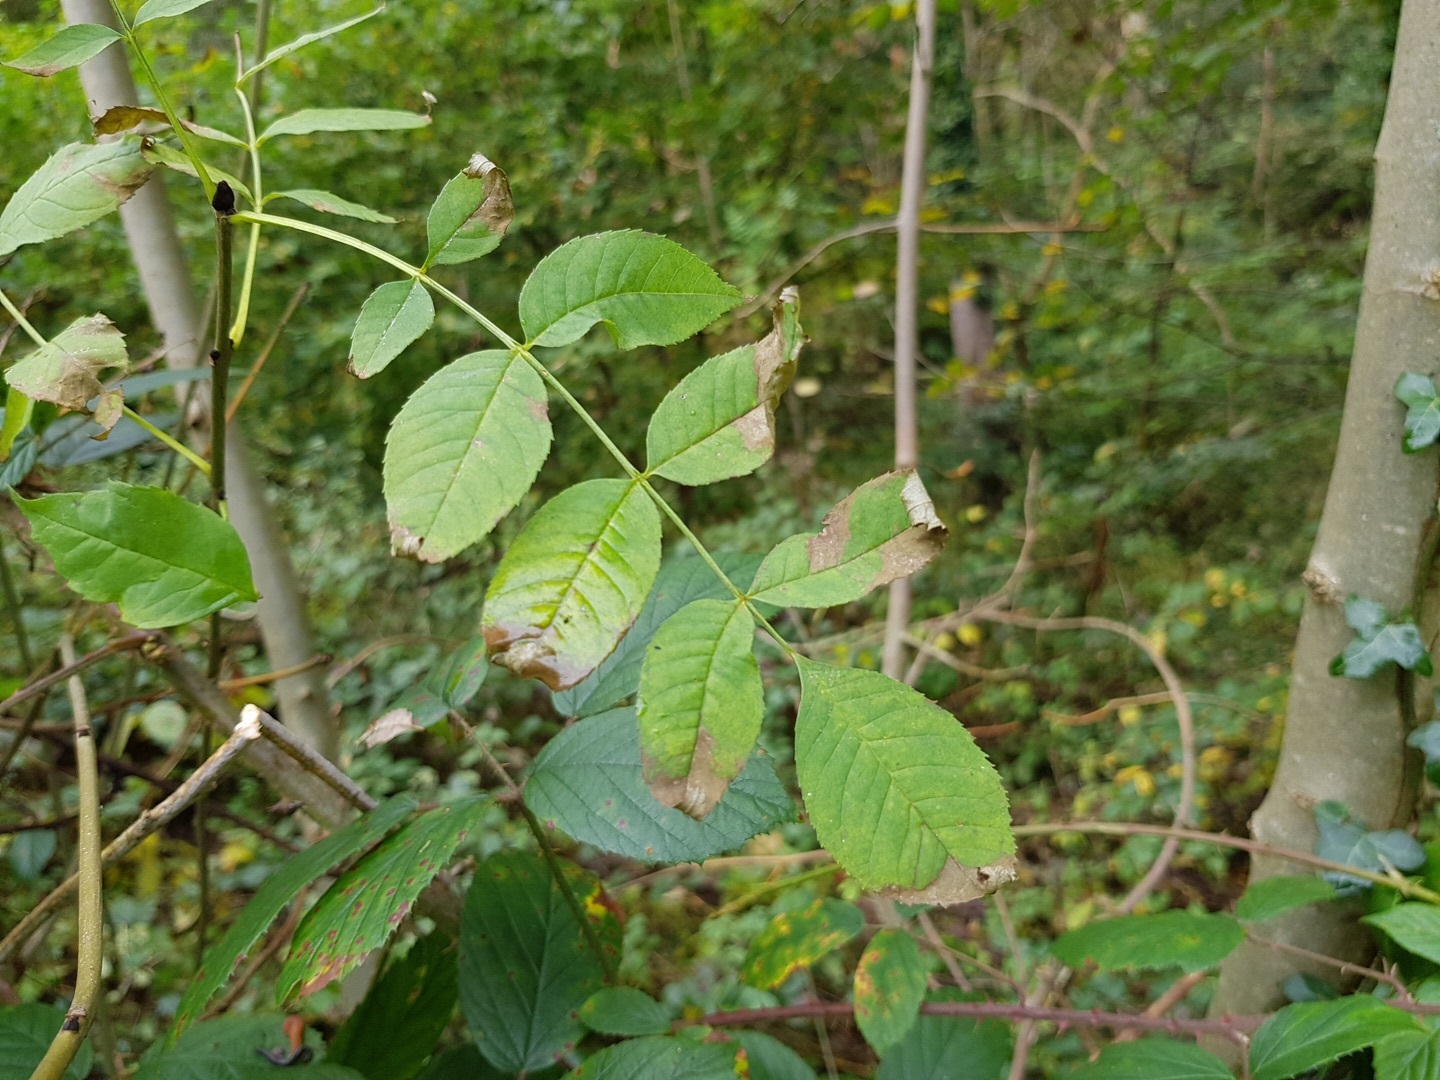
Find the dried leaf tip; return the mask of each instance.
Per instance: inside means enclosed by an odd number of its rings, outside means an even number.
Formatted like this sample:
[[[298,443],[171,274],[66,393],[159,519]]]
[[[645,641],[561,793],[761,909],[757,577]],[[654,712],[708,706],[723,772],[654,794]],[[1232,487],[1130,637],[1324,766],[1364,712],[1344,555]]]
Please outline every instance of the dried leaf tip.
[[[471,156],[464,173],[473,178],[483,178],[498,167],[493,162],[480,152],[476,152]]]
[[[913,526],[923,525],[930,531],[939,530],[943,532],[945,527],[936,513],[934,505],[917,472],[912,472],[904,483],[901,493],[901,497]]]

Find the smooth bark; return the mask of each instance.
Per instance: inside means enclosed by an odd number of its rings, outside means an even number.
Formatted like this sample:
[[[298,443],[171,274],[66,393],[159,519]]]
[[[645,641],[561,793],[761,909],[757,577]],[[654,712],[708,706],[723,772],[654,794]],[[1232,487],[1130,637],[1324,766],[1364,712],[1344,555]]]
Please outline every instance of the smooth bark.
[[[1354,636],[1344,622],[1344,601],[1355,594],[1377,601],[1398,616],[1427,586],[1431,567],[1417,568],[1436,504],[1437,451],[1406,455],[1400,448],[1405,410],[1393,396],[1397,379],[1406,371],[1428,372],[1440,347],[1440,303],[1434,282],[1440,263],[1440,143],[1435,134],[1433,102],[1440,97],[1440,3],[1404,0],[1389,98],[1376,153],[1376,182],[1370,241],[1340,439],[1317,539],[1304,577],[1310,590],[1297,639],[1284,741],[1272,789],[1251,821],[1254,837],[1272,846],[1312,851],[1317,835],[1313,807],[1323,800],[1338,800],[1372,829],[1404,825],[1412,814],[1418,775],[1404,742],[1408,733],[1395,678],[1388,671],[1364,681],[1332,677],[1327,666]],[[1316,904],[1256,928],[1258,936],[1355,962],[1373,954],[1373,940],[1344,904]],[[1225,963],[1213,1008],[1218,1014],[1267,1011],[1283,1003],[1280,983],[1305,965],[1275,950],[1248,942]],[[1295,870],[1285,862],[1257,856],[1252,863],[1251,882]],[[1415,694],[1421,721],[1427,717],[1428,687]]]
[[[288,551],[238,426],[232,422],[226,434],[227,488],[230,516],[249,553],[255,583],[263,598],[255,609],[267,655],[274,670],[300,666],[313,658],[315,650],[304,601]],[[154,325],[162,337],[169,367],[191,369],[201,361],[205,336],[193,281],[178,235],[161,170],[119,210]],[[321,668],[314,667],[274,683],[283,722],[332,759],[338,752],[338,728],[329,711]],[[92,117],[109,108],[138,101],[126,54],[117,43],[81,67],[80,74]],[[66,21],[113,24],[109,4],[101,0],[62,0]],[[200,199],[198,185],[186,190]]]

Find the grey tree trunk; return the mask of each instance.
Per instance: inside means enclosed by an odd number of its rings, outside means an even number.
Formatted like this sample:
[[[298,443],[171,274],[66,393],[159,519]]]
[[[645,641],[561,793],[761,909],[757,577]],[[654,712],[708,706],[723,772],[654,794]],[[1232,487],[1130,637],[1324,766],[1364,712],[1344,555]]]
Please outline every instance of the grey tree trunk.
[[[1270,793],[1252,819],[1252,835],[1269,845],[1310,851],[1318,837],[1312,810],[1319,801],[1339,800],[1372,829],[1405,824],[1412,814],[1418,772],[1405,746],[1407,730],[1394,679],[1382,674],[1366,682],[1330,676],[1327,665],[1353,637],[1342,614],[1345,598],[1358,594],[1383,604],[1394,614],[1411,607],[1429,582],[1431,566],[1418,567],[1428,523],[1433,523],[1439,458],[1433,449],[1408,457],[1401,449],[1404,409],[1393,396],[1397,380],[1405,371],[1430,372],[1440,351],[1440,303],[1435,299],[1440,261],[1440,139],[1436,138],[1434,101],[1440,100],[1440,5],[1431,0],[1404,0],[1388,103],[1376,151],[1376,182],[1370,241],[1340,439],[1317,539],[1305,575],[1309,591],[1295,651],[1287,721],[1278,769]],[[1248,942],[1225,963],[1213,1008],[1217,1012],[1256,1013],[1281,1004],[1281,982],[1302,967],[1290,956]],[[1350,911],[1339,905],[1312,905],[1260,927],[1262,936],[1353,961],[1365,960],[1372,947]],[[1251,881],[1298,872],[1294,864],[1259,856],[1252,863]],[[1416,694],[1423,720],[1429,692]],[[1434,626],[1424,625],[1427,641],[1434,640]],[[1333,979],[1333,969],[1315,972]]]
[[[274,670],[300,666],[314,657],[314,646],[304,602],[290,557],[237,424],[230,424],[226,437],[227,483],[230,517],[247,548],[256,585],[263,598],[257,606],[257,617],[268,658]],[[162,174],[158,172],[119,212],[154,324],[162,336],[169,366],[178,369],[194,368],[208,351],[193,282],[175,226]],[[312,668],[275,683],[281,720],[332,760],[338,754],[338,728],[328,709],[322,670]],[[137,96],[127,59],[121,47],[113,45],[79,69],[92,116],[117,105],[136,103]],[[109,4],[103,0],[62,0],[66,21],[113,25]]]

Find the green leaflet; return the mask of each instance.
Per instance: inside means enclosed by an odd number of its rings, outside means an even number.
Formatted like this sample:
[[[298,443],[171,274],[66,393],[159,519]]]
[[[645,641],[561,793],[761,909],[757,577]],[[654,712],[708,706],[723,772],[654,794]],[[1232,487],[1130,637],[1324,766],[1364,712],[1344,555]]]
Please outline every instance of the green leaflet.
[[[526,801],[540,821],[598,849],[647,862],[695,862],[739,848],[747,839],[794,819],[794,803],[776,776],[773,760],[757,752],[728,788],[718,807],[701,822],[657,802],[643,781],[638,732],[634,709],[624,708],[586,718],[564,729],[538,754],[525,786]]]
[[[302,135],[321,132],[385,131],[413,129],[429,125],[431,121],[428,115],[398,110],[357,108],[319,108],[300,110],[273,122],[258,138],[258,144],[280,135]]]
[[[1103,970],[1145,969],[1152,971],[1176,966],[1186,972],[1195,972],[1217,965],[1244,940],[1244,931],[1235,919],[1225,914],[1171,910],[1153,914],[1124,916],[1094,921],[1064,934],[1054,942],[1053,953],[1068,965],[1079,968],[1091,960]]]
[[[377,223],[389,224],[395,223],[397,219],[341,197],[330,192],[316,189],[295,189],[273,193],[266,196],[266,201],[277,198],[287,198],[301,203],[319,212]]]
[[[281,46],[267,52],[263,60],[244,70],[238,81],[242,84],[258,73],[281,59],[294,53],[313,43],[326,39],[363,22],[383,12],[386,6],[383,4],[369,11],[319,30],[304,34]]]
[[[34,401],[12,388],[7,387],[5,400],[3,424],[0,424],[0,463],[8,460],[18,438],[27,429],[34,410]]]
[[[121,35],[110,27],[98,24],[83,23],[66,26],[50,38],[13,60],[3,62],[7,66],[34,76],[47,77],[79,65],[97,55],[112,43],[120,39]]]
[[[893,580],[918,572],[938,554],[947,536],[921,481],[913,469],[888,473],[861,486],[830,510],[819,533],[792,536],[772,550],[757,572],[749,594],[752,599],[781,606],[826,607],[848,603]]]
[[[749,758],[764,718],[763,684],[753,651],[754,619],[746,606],[734,600],[695,600],[663,623],[647,650],[641,672],[637,709],[645,778],[658,802],[680,808],[692,817],[704,818],[718,803],[728,785]]]
[[[910,934],[898,928],[887,928],[877,932],[860,958],[854,978],[855,1019],[862,1033],[877,1053],[882,1055],[902,1040],[916,1021],[925,994],[927,975],[917,944]]]
[[[741,1029],[730,1032],[746,1051],[750,1072],[750,1080],[816,1080],[816,1073],[796,1052],[773,1037],[758,1031]]]
[[[432,206],[427,219],[428,251],[424,267],[462,263],[486,255],[498,246],[513,220],[514,210],[509,183],[505,173],[481,154],[474,154],[465,170],[448,181]]]
[[[1233,1080],[1234,1074],[1218,1057],[1195,1045],[1162,1038],[1148,1038],[1132,1042],[1112,1044],[1104,1049],[1096,1061],[1082,1066],[1069,1076],[1074,1080]]]
[[[670,345],[689,337],[735,306],[741,298],[739,290],[721,280],[708,265],[672,241],[637,229],[591,235],[572,240],[545,257],[527,279],[519,298],[519,314],[529,345],[558,346],[576,341],[598,322],[603,322],[620,349],[631,349],[645,344]]]
[[[86,600],[119,603],[122,618],[138,628],[177,626],[239,602],[257,600],[245,549],[233,526],[208,509],[180,498],[167,490],[112,482],[100,491],[49,495],[30,500],[13,497],[31,523],[33,538],[50,553],[58,573]]]
[[[155,142],[145,146],[142,151],[145,161],[171,169],[192,177],[198,176],[193,163],[181,152],[163,143]],[[253,196],[248,186],[237,177],[207,162],[207,169],[214,181],[225,180],[239,197],[247,202],[253,202]]]
[[[98,144],[70,144],[55,152],[16,192],[0,213],[0,258],[22,246],[53,239],[83,227],[108,214],[130,198],[148,178],[153,167],[140,156],[141,139],[130,135],[116,141]]]
[[[267,878],[221,940],[207,951],[203,962],[182,999],[170,1037],[172,1042],[201,1012],[212,997],[229,980],[237,963],[257,942],[281,911],[305,888],[341,862],[370,847],[401,823],[415,807],[410,796],[399,796],[386,801],[372,811],[286,861],[274,874]]]
[[[1236,904],[1236,917],[1244,921],[1265,921],[1300,906],[1336,898],[1335,886],[1320,878],[1306,875],[1280,875],[1251,883]]]
[[[300,922],[277,984],[277,1000],[282,1002],[297,994],[310,994],[345,974],[394,935],[416,897],[447,864],[455,850],[484,811],[487,801],[481,796],[441,806],[427,812],[384,841],[337,880]]]
[[[651,473],[688,485],[701,485],[750,473],[772,456],[775,444],[775,410],[794,373],[798,354],[804,341],[797,317],[798,304],[793,290],[787,290],[774,310],[775,328],[765,339],[706,361],[670,391],[652,416],[647,433],[647,460]]]
[[[210,0],[147,0],[141,6],[132,22],[132,26],[137,27],[152,20],[180,15],[206,4]]]
[[[86,410],[90,400],[104,391],[98,374],[108,369],[128,370],[129,361],[123,335],[106,316],[98,313],[90,317],[77,319],[47,343],[19,360],[5,374],[6,383],[12,389],[35,401],[46,401],[69,409]]]
[[[904,902],[958,902],[981,896],[1014,877],[1014,844],[1005,792],[993,767],[955,717],[913,690],[876,672],[832,667],[797,658],[803,689],[795,732],[796,767],[803,797],[819,840],[842,867],[868,889],[879,889]]]
[[[1362,917],[1362,921],[1380,930],[1396,944],[1408,952],[1440,964],[1440,909],[1428,903],[1404,902],[1384,911]]]
[[[1374,1067],[1376,1076],[1385,1080],[1430,1080],[1440,1074],[1440,1031],[1433,1030],[1428,1032],[1414,1031],[1397,1032],[1378,1041],[1374,1048]]]
[[[864,915],[855,905],[832,898],[820,898],[803,908],[778,914],[751,942],[741,969],[741,977],[752,986],[763,990],[775,988],[798,969],[807,968],[822,957],[855,937],[864,928]]]
[[[493,349],[464,356],[436,372],[407,400],[388,432],[384,465],[384,487],[394,551],[430,562],[443,561],[484,537],[528,492],[551,447],[551,432],[545,388],[539,376],[520,356]]]
[[[367,378],[381,371],[406,348],[425,333],[433,323],[435,314],[433,301],[424,285],[418,279],[386,283],[376,288],[364,302],[352,334],[349,370],[359,378]]]
[[[511,1073],[541,1069],[556,1062],[561,1054],[573,1048],[584,1034],[578,1010],[602,984],[604,969],[544,861],[535,853],[508,851],[490,857],[477,868],[462,914],[459,961],[461,1007],[476,1045],[495,1068]],[[602,947],[618,957],[622,932],[617,919],[602,902],[599,878],[569,863],[563,872],[599,935]]]
[[[901,1041],[883,1057],[875,1074],[875,1080],[953,1080],[958,1076],[1000,1080],[1011,1059],[1014,1038],[1008,1025],[992,1022],[979,1023],[967,1017],[922,1014]],[[963,1073],[956,1074],[956,1062],[963,1063]]]
[[[0,1007],[0,1080],[31,1080],[32,1073],[44,1056],[65,1018],[64,1009],[38,1003],[28,1003]],[[84,1080],[90,1073],[93,1051],[88,1039],[80,1047],[76,1057],[63,1073],[63,1080]]]
[[[1419,1020],[1372,997],[1354,995],[1331,1001],[1298,1003],[1286,1006],[1269,1018],[1256,1032],[1251,1042],[1250,1063],[1253,1080],[1282,1080],[1323,1065],[1345,1054],[1370,1046],[1395,1033],[1421,1030]]]
[[[487,589],[481,626],[493,660],[523,677],[537,677],[554,691],[575,685],[609,655],[642,608],[659,568],[661,533],[659,513],[644,489],[628,480],[604,479],[574,485],[544,505],[527,523],[503,557]]]

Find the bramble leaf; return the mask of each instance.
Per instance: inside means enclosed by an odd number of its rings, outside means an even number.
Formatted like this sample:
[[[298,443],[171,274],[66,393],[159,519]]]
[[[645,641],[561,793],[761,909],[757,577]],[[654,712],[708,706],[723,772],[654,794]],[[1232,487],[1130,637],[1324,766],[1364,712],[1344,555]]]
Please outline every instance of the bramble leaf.
[[[891,472],[864,484],[830,510],[819,533],[792,536],[772,550],[756,574],[749,593],[752,599],[781,606],[828,607],[847,603],[890,581],[916,573],[938,555],[947,534],[920,479],[913,470]]]
[[[153,168],[141,155],[141,139],[131,136],[100,144],[70,144],[55,152],[15,193],[0,213],[0,258],[22,246],[51,240],[83,227],[114,211],[137,191],[149,177]]]
[[[650,1036],[630,1040],[602,1049],[566,1076],[562,1080],[734,1080],[742,1075],[737,1062],[739,1043],[703,1043],[689,1039],[664,1036]]]
[[[1250,1046],[1250,1064],[1253,1080],[1282,1080],[1323,1065],[1343,1055],[1365,1048],[1394,1033],[1419,1030],[1419,1022],[1415,1017],[1365,995],[1352,995],[1331,1001],[1298,1003],[1286,1006],[1270,1017],[1255,1033]]]
[[[45,1055],[65,1019],[65,1010],[37,1002],[0,1006],[0,1080],[29,1080]],[[63,1072],[63,1080],[83,1080],[90,1075],[93,1054],[90,1041],[82,1042],[75,1058]]]
[[[4,65],[34,76],[47,77],[80,65],[97,55],[122,36],[109,26],[89,23],[67,25],[51,37],[13,60],[5,61]]]
[[[84,493],[61,493],[27,500],[12,496],[31,523],[33,538],[51,554],[57,572],[86,600],[119,603],[122,619],[139,628],[179,626],[241,601],[258,600],[244,546],[232,525],[207,508],[184,500],[166,489],[111,483],[101,490]]]
[[[1378,929],[1404,950],[1440,964],[1440,909],[1428,903],[1402,902],[1389,909],[1362,917],[1361,921]]]
[[[364,302],[352,334],[348,369],[359,378],[368,378],[382,370],[406,348],[424,334],[433,323],[435,314],[433,301],[426,287],[418,279],[386,283],[376,288]]]
[[[586,1027],[595,1032],[615,1036],[663,1035],[669,1033],[674,1011],[638,989],[623,986],[602,988],[591,996],[579,1010],[579,1018]]]
[[[645,778],[658,802],[703,819],[718,803],[728,785],[749,758],[764,719],[763,685],[753,650],[755,621],[746,606],[734,600],[699,600],[684,607],[662,625],[647,650],[641,672],[637,709]]]
[[[905,902],[955,903],[985,895],[1016,876],[1006,793],[992,765],[955,717],[912,689],[877,672],[832,667],[798,658],[803,693],[795,731],[796,768],[806,806],[820,842],[859,883]]]
[[[1440,1030],[1424,1031],[1403,1031],[1392,1034],[1374,1044],[1374,1075],[1385,1080],[1430,1080],[1440,1074]]]
[[[659,567],[661,528],[658,511],[643,488],[629,480],[603,479],[576,484],[545,504],[526,524],[502,558],[486,592],[481,627],[494,661],[523,677],[537,677],[554,691],[576,685],[608,655],[642,609]]]
[[[514,208],[508,179],[505,173],[482,154],[476,153],[462,172],[447,182],[431,208],[427,219],[428,251],[424,267],[463,263],[483,256],[498,247],[513,220]]]
[[[967,1017],[922,1014],[902,1040],[883,1057],[875,1074],[875,1080],[953,1080],[957,1063],[963,1063],[963,1077],[997,1079],[1004,1075],[1011,1059],[1013,1038],[1008,1025],[992,1022],[978,1022]],[[943,990],[937,997],[947,1001],[953,997]]]
[[[672,345],[699,331],[741,301],[739,290],[721,280],[708,265],[672,241],[637,229],[582,236],[565,244],[545,257],[527,279],[518,301],[521,322],[530,344],[537,346],[561,346],[577,340],[602,321],[621,350],[648,344]]]
[[[1336,898],[1337,894],[1333,885],[1319,877],[1304,875],[1280,875],[1252,882],[1238,901],[1236,907],[1236,918],[1249,922],[1265,921],[1298,907]]]
[[[443,561],[484,537],[529,491],[550,449],[552,437],[545,388],[539,377],[520,356],[493,349],[462,357],[436,372],[404,403],[387,436],[383,475],[394,552],[433,562]]]
[[[1091,960],[1103,970],[1155,970],[1177,967],[1188,973],[1216,966],[1244,940],[1244,930],[1234,918],[1224,914],[1170,910],[1153,914],[1121,916],[1094,921],[1062,935],[1052,945],[1053,954],[1071,967],[1080,967]]]
[[[1233,1080],[1234,1073],[1215,1055],[1193,1044],[1154,1038],[1125,1043],[1115,1043],[1102,1050],[1098,1059],[1081,1067],[1069,1075],[1072,1080]]]
[[[775,445],[775,410],[793,375],[804,337],[797,319],[798,304],[793,290],[787,290],[774,310],[775,328],[764,340],[710,359],[686,377],[665,397],[651,418],[647,434],[647,462],[652,473],[686,485],[701,485],[749,473],[771,458]]]
[[[860,958],[854,978],[855,1019],[863,1035],[877,1053],[883,1055],[901,1041],[916,1021],[925,993],[927,979],[925,966],[914,938],[900,928],[886,928],[877,932]]]
[[[805,908],[780,913],[752,940],[741,969],[742,980],[761,990],[775,988],[798,969],[810,967],[814,962],[855,937],[864,927],[864,914],[853,904],[830,898],[819,898]]]

